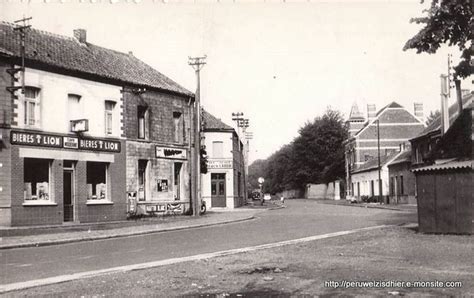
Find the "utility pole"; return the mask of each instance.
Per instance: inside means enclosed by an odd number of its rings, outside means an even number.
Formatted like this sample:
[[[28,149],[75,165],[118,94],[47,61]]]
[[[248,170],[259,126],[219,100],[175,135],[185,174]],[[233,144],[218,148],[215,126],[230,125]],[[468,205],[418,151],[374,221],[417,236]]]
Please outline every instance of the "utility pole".
[[[7,90],[13,93],[15,91],[21,89],[24,95],[25,83],[25,66],[26,44],[26,30],[32,26],[28,24],[28,21],[32,19],[32,17],[27,18],[23,17],[22,19],[14,21],[15,24],[22,23],[22,25],[17,25],[14,29],[14,31],[19,31],[20,37],[20,49],[21,63],[21,67],[17,68],[15,67],[11,69],[6,70],[14,79],[17,72],[21,72],[21,86],[7,87]]]
[[[248,140],[246,137],[246,130],[249,126],[249,119],[242,118],[245,114],[241,112],[232,113],[232,120],[237,122],[238,135],[239,141],[242,141],[243,146],[242,151],[243,165],[243,170],[244,174],[243,176],[244,194],[244,198],[247,202],[248,190],[247,186],[248,170]]]
[[[378,170],[379,194],[379,202],[381,205],[382,201],[382,189],[381,172],[381,168],[380,149],[380,136],[379,119],[376,120],[377,124],[377,143],[378,161]]]
[[[201,139],[201,124],[200,116],[201,118],[200,97],[200,71],[205,64],[207,64],[205,60],[207,56],[206,55],[201,57],[188,57],[188,64],[192,66],[196,73],[197,85],[195,96],[195,106],[194,129],[194,169],[193,173],[194,177],[193,182],[194,187],[192,204],[193,208],[193,216],[199,216],[200,214],[201,201],[200,190],[200,161]]]

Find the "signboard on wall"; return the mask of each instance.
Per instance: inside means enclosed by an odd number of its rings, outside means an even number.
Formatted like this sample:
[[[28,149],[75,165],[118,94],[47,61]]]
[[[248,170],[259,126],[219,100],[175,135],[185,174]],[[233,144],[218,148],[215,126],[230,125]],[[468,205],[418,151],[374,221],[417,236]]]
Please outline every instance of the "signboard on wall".
[[[187,159],[186,149],[175,148],[167,147],[156,146],[155,149],[155,156],[158,158],[183,159]]]
[[[97,151],[101,151],[119,153],[121,150],[120,141],[115,141],[91,138],[85,138],[70,136],[62,136],[27,132],[11,131],[10,138],[11,144],[18,145],[24,145],[42,147],[47,147],[71,149],[75,149]]]
[[[232,169],[233,167],[233,163],[232,159],[228,159],[222,160],[208,160],[207,165],[208,169]]]

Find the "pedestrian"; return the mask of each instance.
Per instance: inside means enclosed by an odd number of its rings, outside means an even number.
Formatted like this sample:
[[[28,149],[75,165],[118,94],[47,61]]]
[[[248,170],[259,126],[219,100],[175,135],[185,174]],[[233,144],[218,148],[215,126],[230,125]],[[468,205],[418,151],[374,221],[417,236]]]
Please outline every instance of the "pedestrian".
[[[281,200],[282,206],[284,204],[284,200],[285,200],[283,195],[281,196]]]

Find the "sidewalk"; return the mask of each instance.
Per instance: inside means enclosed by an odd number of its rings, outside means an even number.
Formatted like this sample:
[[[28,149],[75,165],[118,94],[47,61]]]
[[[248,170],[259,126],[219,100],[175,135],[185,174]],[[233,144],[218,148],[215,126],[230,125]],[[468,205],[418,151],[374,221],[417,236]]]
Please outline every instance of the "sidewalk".
[[[351,202],[344,199],[340,199],[342,200],[316,200],[319,202],[317,203],[336,205],[350,206],[355,207],[370,208],[383,209],[401,211],[417,211],[417,205],[413,204],[392,204],[368,203],[361,202],[355,203],[351,203]]]
[[[144,220],[132,221],[115,222],[108,225],[103,223],[99,224],[82,224],[67,226],[61,226],[21,228],[9,228],[1,230],[3,235],[15,235],[0,237],[0,249],[42,246],[69,243],[74,242],[95,240],[146,234],[200,227],[236,222],[254,219],[256,214],[269,209],[273,209],[271,205],[266,208],[248,208],[244,207],[235,209],[231,211],[224,210],[220,211],[212,210],[199,217],[185,216],[176,216],[149,218]]]

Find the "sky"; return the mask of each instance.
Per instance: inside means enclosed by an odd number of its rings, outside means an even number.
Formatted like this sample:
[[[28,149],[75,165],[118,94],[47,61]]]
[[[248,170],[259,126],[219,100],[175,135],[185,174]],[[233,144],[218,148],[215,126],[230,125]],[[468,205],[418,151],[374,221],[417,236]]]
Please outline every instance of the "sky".
[[[192,92],[197,88],[194,70],[188,64],[188,56],[207,56],[206,63],[201,72],[201,103],[205,109],[228,124],[233,125],[232,112],[241,112],[248,118],[253,138],[250,142],[250,161],[267,157],[295,138],[303,125],[324,113],[328,107],[338,110],[347,118],[355,101],[364,112],[368,103],[376,104],[377,110],[394,101],[413,111],[413,102],[423,102],[425,116],[440,107],[440,74],[447,72],[447,53],[453,53],[455,63],[459,55],[457,49],[444,47],[432,55],[402,50],[406,41],[419,31],[420,26],[409,22],[410,18],[420,16],[427,3],[421,5],[419,0],[355,0],[337,1],[269,0],[265,1],[249,0],[222,1],[202,0],[106,0],[0,0],[0,20],[11,22],[27,15],[34,18],[29,22],[34,28],[72,37],[74,28],[87,29],[87,42],[127,53],[131,51],[139,58]],[[463,88],[473,90],[472,79],[463,82]]]

